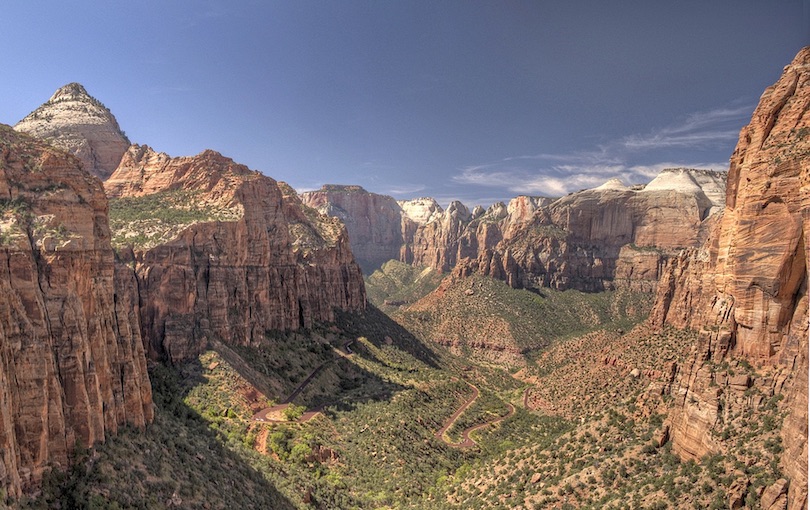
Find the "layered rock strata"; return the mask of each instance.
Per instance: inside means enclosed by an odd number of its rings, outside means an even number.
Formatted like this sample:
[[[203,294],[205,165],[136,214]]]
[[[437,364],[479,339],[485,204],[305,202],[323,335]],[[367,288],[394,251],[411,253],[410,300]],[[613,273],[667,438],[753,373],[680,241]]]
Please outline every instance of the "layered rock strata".
[[[504,280],[514,287],[545,287],[591,291],[625,287],[648,291],[655,288],[664,260],[682,248],[698,246],[705,238],[709,218],[723,206],[725,172],[678,168],[664,171],[646,186],[628,187],[615,179],[597,188],[574,193],[556,200],[540,197],[518,196],[507,204],[497,203],[486,209],[478,207],[471,211],[461,202],[452,202],[445,211],[433,199],[425,198],[395,203],[392,198],[366,192],[358,187],[336,190],[331,187],[303,194],[304,201],[324,213],[336,215],[346,222],[353,249],[356,253],[376,252],[377,260],[398,255],[400,261],[462,275],[476,273]],[[394,231],[398,223],[402,230]]]
[[[155,229],[167,235],[143,245],[133,242],[131,254],[139,281],[143,334],[149,343],[149,355],[178,362],[204,350],[210,338],[244,346],[261,340],[268,331],[308,328],[318,321],[334,321],[334,309],[357,310],[365,308],[365,292],[361,272],[350,249],[343,224],[304,205],[290,187],[253,171],[211,150],[192,157],[172,158],[147,148],[133,145],[105,186],[114,208],[124,204],[123,215],[128,216],[126,206],[138,210],[143,203],[155,204],[146,217],[165,223],[181,217],[182,229]]]
[[[363,270],[369,274],[389,260],[398,259],[403,242],[402,232],[403,228],[402,223],[403,219],[401,208],[393,198],[368,192],[359,186],[324,185],[320,190],[303,193],[300,198],[308,206],[316,209],[323,214],[339,218],[345,225],[350,237],[352,251]]]
[[[723,450],[713,433],[722,423],[722,409],[718,404],[725,392],[715,378],[715,364],[730,359],[741,359],[757,367],[758,379],[746,381],[746,387],[764,386],[769,394],[785,396],[783,405],[787,415],[782,426],[783,445],[782,466],[788,482],[774,499],[777,505],[787,504],[788,508],[804,508],[807,502],[808,312],[807,234],[810,229],[810,47],[806,47],[786,69],[777,83],[764,92],[748,126],[743,128],[730,164],[726,202],[723,214],[705,244],[672,260],[665,270],[651,319],[655,325],[669,324],[700,330],[700,339],[692,364],[681,368],[675,386],[680,404],[671,417],[674,450],[687,459]],[[756,412],[758,403],[753,403],[750,412]]]
[[[115,170],[130,143],[110,111],[101,102],[89,95],[83,86],[77,83],[71,83],[57,90],[50,99],[15,125],[14,129],[47,141],[56,147],[61,148],[78,157],[85,170],[104,180]]]
[[[107,202],[99,181],[83,171],[78,159],[6,126],[0,126],[0,265],[3,269],[0,279],[0,463],[0,485],[10,496],[19,496],[24,488],[40,480],[46,468],[67,466],[77,444],[84,447],[103,440],[125,422],[141,428],[153,419],[151,391],[137,316],[138,297],[132,294],[134,275],[130,269],[115,262],[107,219]]]

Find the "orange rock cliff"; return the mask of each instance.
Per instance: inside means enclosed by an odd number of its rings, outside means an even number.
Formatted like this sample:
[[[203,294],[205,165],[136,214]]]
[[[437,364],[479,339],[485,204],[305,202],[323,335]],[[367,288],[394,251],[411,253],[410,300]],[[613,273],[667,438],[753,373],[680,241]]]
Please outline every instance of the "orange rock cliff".
[[[810,47],[805,47],[785,69],[779,81],[764,92],[748,126],[743,129],[731,160],[725,209],[706,243],[673,259],[664,272],[650,321],[658,325],[668,324],[700,330],[700,341],[690,366],[681,367],[673,390],[680,403],[671,417],[674,450],[687,459],[722,451],[713,433],[723,412],[721,403],[730,389],[718,383],[713,366],[720,361],[742,359],[759,368],[760,380],[744,380],[741,388],[760,386],[769,394],[783,394],[786,416],[782,428],[782,467],[787,480],[772,491],[776,507],[795,509],[807,507],[808,368],[808,258],[807,235],[810,230]]]
[[[194,157],[171,158],[145,147],[132,146],[105,185],[110,199],[136,200],[151,196],[160,196],[167,200],[182,198],[189,203],[176,206],[181,209],[190,204],[221,219],[195,221],[175,235],[166,235],[145,246],[136,247],[133,254],[142,303],[141,314],[143,333],[153,357],[165,355],[172,361],[182,360],[205,349],[208,338],[245,346],[256,341],[269,330],[294,330],[311,327],[315,322],[334,321],[334,309],[359,310],[365,308],[365,290],[360,269],[354,260],[343,225],[336,219],[324,216],[305,206],[289,186],[252,171],[213,151],[206,151]]]
[[[67,467],[76,444],[87,446],[114,432],[125,422],[141,428],[153,418],[151,394],[139,324],[127,289],[135,284],[132,270],[115,262],[107,219],[107,202],[99,181],[83,171],[77,158],[0,125],[0,257],[3,276],[0,280],[0,477],[0,485],[13,497],[38,480],[49,466]]]

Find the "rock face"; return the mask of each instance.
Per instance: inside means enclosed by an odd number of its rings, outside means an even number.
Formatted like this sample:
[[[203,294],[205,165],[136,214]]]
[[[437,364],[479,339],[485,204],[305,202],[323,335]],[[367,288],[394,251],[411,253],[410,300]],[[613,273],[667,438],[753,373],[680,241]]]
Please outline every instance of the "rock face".
[[[711,211],[719,205],[706,194],[715,195],[718,188],[724,188],[725,173],[688,169],[670,169],[664,171],[646,187],[626,188],[619,182],[609,182],[595,189],[581,191],[539,206],[530,218],[519,221],[511,212],[515,199],[505,213],[491,210],[481,218],[476,228],[479,250],[478,256],[465,264],[470,270],[504,279],[515,287],[541,286],[563,290],[569,288],[591,291],[627,286],[640,290],[652,290],[657,283],[660,267],[667,256],[682,248],[700,244]],[[490,244],[500,236],[497,244]]]
[[[371,193],[358,186],[324,185],[321,190],[302,193],[301,198],[304,204],[330,216],[339,218],[345,225],[349,235],[352,251],[361,267],[368,275],[388,260],[398,259],[403,242],[402,233],[402,209],[392,197]]]
[[[334,321],[334,309],[359,310],[365,308],[365,292],[361,272],[352,255],[345,230],[338,220],[324,216],[304,205],[289,186],[252,171],[213,151],[206,151],[196,156],[175,158],[156,153],[147,147],[133,146],[123,158],[120,166],[105,184],[108,196],[136,208],[141,200],[154,200],[152,216],[170,218],[193,210],[204,215],[197,219],[188,220],[183,229],[146,246],[134,245],[132,254],[139,282],[143,334],[149,343],[149,354],[154,357],[166,357],[174,362],[193,356],[205,349],[209,339],[221,340],[229,344],[246,345],[259,340],[270,330],[294,330],[311,327],[316,321]],[[231,211],[231,219],[212,221],[205,211]]]
[[[651,318],[656,325],[667,324],[701,330],[698,349],[691,367],[685,367],[679,384],[684,401],[672,417],[673,447],[683,456],[695,458],[719,449],[711,434],[717,414],[718,387],[711,384],[711,362],[740,357],[762,368],[774,392],[785,395],[784,408],[789,412],[782,429],[784,447],[782,466],[790,481],[787,500],[789,508],[805,508],[807,498],[808,312],[807,234],[810,229],[810,47],[805,47],[785,70],[778,82],[764,92],[748,126],[744,127],[731,160],[725,209],[721,220],[715,225],[707,242],[699,249],[691,250],[674,259],[666,269]]]
[[[125,134],[121,131],[115,118],[105,106],[87,93],[83,86],[77,83],[71,83],[57,90],[49,100],[16,124],[15,129],[47,141],[57,147],[65,150],[79,158],[85,170],[104,180],[114,171],[130,144]]]
[[[361,188],[328,186],[321,190],[302,194],[304,202],[327,214],[339,217],[346,223],[354,253],[363,255],[367,273],[393,257],[410,264],[463,275],[478,273],[507,281],[513,287],[544,287],[593,291],[623,287],[650,291],[656,287],[664,260],[682,248],[698,246],[706,238],[711,216],[723,206],[726,174],[722,172],[677,168],[665,170],[648,185],[629,187],[615,179],[597,188],[574,193],[556,200],[540,197],[518,196],[507,204],[497,203],[486,209],[477,206],[472,212],[461,202],[452,202],[445,211],[431,198],[394,202],[393,198],[366,192]]]
[[[143,428],[153,417],[151,391],[137,316],[138,299],[130,291],[135,288],[133,271],[115,263],[107,220],[107,202],[99,181],[82,170],[78,159],[6,126],[0,126],[0,262],[3,268],[0,287],[0,485],[8,494],[17,497],[24,488],[40,480],[47,466],[67,467],[76,444],[87,446],[103,440],[125,422]]]

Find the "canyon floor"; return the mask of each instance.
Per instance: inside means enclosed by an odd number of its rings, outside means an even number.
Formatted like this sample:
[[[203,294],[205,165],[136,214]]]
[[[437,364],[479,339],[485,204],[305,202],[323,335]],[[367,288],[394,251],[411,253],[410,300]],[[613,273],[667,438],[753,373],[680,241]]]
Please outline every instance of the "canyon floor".
[[[425,300],[439,299],[429,286],[398,289],[415,302],[393,308],[390,317],[372,306],[365,312],[340,314],[337,322],[302,333],[268,336],[262,345],[237,348],[216,344],[191,361],[173,366],[153,363],[150,369],[156,407],[156,421],[143,433],[128,429],[92,450],[76,450],[77,463],[69,473],[47,476],[41,494],[21,502],[21,507],[50,509],[57,500],[88,508],[432,508],[727,508],[730,500],[752,505],[781,478],[777,460],[781,447],[777,431],[782,417],[779,395],[772,395],[753,415],[737,405],[727,427],[750,431],[722,455],[685,463],[672,453],[663,419],[674,402],[663,389],[669,383],[667,367],[684,360],[697,335],[673,329],[653,330],[645,321],[644,309],[622,323],[600,322],[586,312],[572,334],[551,335],[526,353],[462,358],[451,352],[454,348],[421,339],[391,317],[408,322],[407,312]],[[757,375],[756,368],[733,362],[716,371]],[[629,302],[625,295],[584,296],[604,300],[607,308]],[[511,318],[513,328],[535,327],[536,316],[519,316]],[[516,300],[525,299],[527,291],[511,289],[493,281],[499,291]],[[459,283],[481,288],[489,283],[474,277]],[[758,391],[754,385],[739,394],[749,402]],[[375,278],[366,279],[373,296]],[[560,298],[545,290],[546,300]],[[717,433],[732,441],[725,429]]]

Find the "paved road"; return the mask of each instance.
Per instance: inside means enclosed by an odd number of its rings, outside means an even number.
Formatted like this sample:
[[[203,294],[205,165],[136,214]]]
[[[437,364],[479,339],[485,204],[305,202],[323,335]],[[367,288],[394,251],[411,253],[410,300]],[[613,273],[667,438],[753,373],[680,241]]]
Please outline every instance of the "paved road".
[[[477,387],[470,383],[465,381],[474,391],[473,396],[468,400],[447,420],[442,428],[436,433],[436,437],[449,446],[459,448],[468,448],[478,444],[469,436],[474,432],[488,426],[496,424],[512,416],[516,411],[514,406],[508,402],[509,411],[506,415],[487,422],[470,427],[466,429],[462,432],[462,440],[457,443],[450,442],[444,438],[445,432],[454,424],[461,414],[469,408],[478,397],[480,393]]]
[[[291,401],[299,395],[312,381],[323,368],[336,360],[336,358],[327,361],[318,366],[283,400],[281,404],[263,409],[253,415],[253,421],[273,423],[277,423],[281,422],[288,423],[288,420],[269,418],[268,415],[278,415],[290,406]],[[302,423],[309,421],[320,413],[322,409],[316,408],[305,412],[296,422]],[[350,347],[354,340],[349,340],[342,345],[345,353],[338,350],[336,352],[340,357],[348,358],[354,354]]]
[[[447,444],[453,446],[453,444],[447,441],[443,437],[445,433],[455,422],[462,413],[473,404],[478,397],[480,393],[479,389],[471,383],[465,381],[473,390],[473,396],[458,408],[456,412],[447,419],[443,427],[434,435]]]

